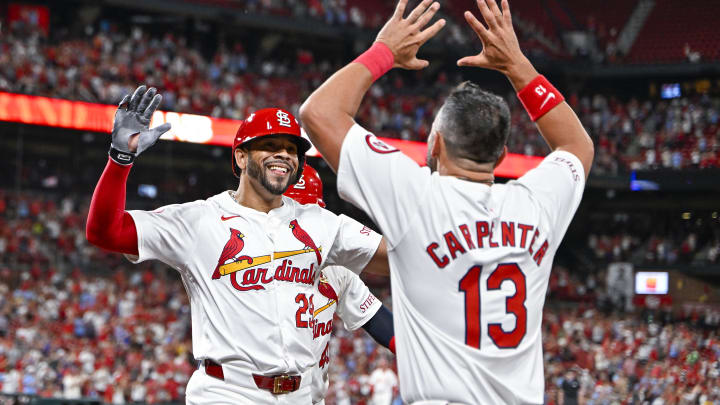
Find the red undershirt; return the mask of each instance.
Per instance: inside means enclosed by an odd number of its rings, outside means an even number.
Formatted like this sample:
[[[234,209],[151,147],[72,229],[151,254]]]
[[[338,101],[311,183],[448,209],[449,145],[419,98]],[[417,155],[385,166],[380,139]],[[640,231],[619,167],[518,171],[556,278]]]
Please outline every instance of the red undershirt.
[[[108,158],[108,162],[99,180],[92,197],[86,227],[86,236],[90,243],[107,250],[127,254],[138,255],[138,246],[137,231],[131,215],[125,211],[126,191],[126,184],[132,165],[123,166]]]

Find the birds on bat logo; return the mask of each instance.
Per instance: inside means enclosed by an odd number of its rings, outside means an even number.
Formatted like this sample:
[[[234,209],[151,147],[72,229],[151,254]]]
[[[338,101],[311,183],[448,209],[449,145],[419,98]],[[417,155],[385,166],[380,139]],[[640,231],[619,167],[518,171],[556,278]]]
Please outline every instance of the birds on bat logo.
[[[240,230],[230,228],[231,236],[226,243],[221,254],[211,279],[219,279],[221,276],[220,267],[224,265],[228,260],[233,259],[234,262],[245,260],[248,264],[252,264],[253,258],[249,256],[245,255],[239,257],[235,257],[243,250],[245,243],[243,239],[245,237]]]
[[[298,220],[294,219],[290,222],[289,227],[294,238],[302,243],[302,249],[276,251],[255,256],[240,255],[245,247],[244,235],[239,229],[229,228],[230,235],[218,259],[211,277],[214,281],[229,274],[231,286],[239,291],[264,290],[266,285],[276,280],[312,285],[317,281],[316,275],[322,261],[321,251],[322,247],[317,246],[311,236],[299,225]],[[300,264],[305,261],[296,262],[294,266],[291,257],[315,252],[317,263],[305,263],[305,267]],[[239,216],[233,216],[228,217],[222,216],[220,221],[226,221]]]
[[[293,236],[298,240],[304,244],[304,248],[313,250],[316,255],[318,266],[319,268],[322,263],[322,258],[320,252],[312,238],[309,235],[299,224],[297,219],[293,219],[290,223],[289,227],[292,231]]]

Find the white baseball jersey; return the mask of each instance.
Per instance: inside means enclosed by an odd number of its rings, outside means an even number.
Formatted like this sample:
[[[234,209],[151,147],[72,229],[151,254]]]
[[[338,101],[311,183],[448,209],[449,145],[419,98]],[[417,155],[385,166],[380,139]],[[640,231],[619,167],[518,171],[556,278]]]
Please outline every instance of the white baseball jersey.
[[[338,173],[339,194],[368,213],[381,229],[388,243],[399,377],[402,397],[407,402],[422,400],[444,400],[473,404],[543,404],[544,383],[541,338],[542,309],[554,255],[581,199],[585,181],[582,163],[568,152],[552,152],[540,165],[517,180],[491,186],[430,172],[356,124],[343,142]]]
[[[191,302],[193,353],[196,359],[209,359],[246,368],[252,372],[266,375],[303,373],[315,365],[311,324],[313,316],[311,308],[315,282],[324,266],[341,264],[357,272],[364,268],[377,249],[381,236],[348,217],[336,215],[315,205],[301,205],[283,196],[283,205],[266,213],[239,205],[227,191],[205,200],[168,206],[152,211],[130,211],[137,227],[139,256],[134,262],[157,259],[177,269],[180,273]]]
[[[313,329],[314,349],[315,357],[317,362],[313,370],[312,395],[312,403],[318,403],[324,400],[329,386],[328,373],[330,359],[329,344],[333,328],[333,320],[335,312],[342,319],[346,329],[353,331],[361,327],[371,319],[382,306],[381,301],[374,296],[358,275],[341,266],[332,266],[323,269],[321,278],[316,281],[313,297],[315,315]]]

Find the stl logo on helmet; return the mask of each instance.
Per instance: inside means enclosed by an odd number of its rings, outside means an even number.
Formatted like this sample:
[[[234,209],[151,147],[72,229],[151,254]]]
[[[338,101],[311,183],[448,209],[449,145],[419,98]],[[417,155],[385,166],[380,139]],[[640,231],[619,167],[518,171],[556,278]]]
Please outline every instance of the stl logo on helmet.
[[[291,220],[288,227],[294,239],[302,243],[303,248],[285,251],[279,251],[269,254],[252,257],[241,253],[245,247],[245,235],[237,229],[230,228],[230,236],[219,257],[211,278],[215,280],[220,279],[224,276],[229,276],[231,284],[237,291],[266,290],[265,285],[275,280],[298,283],[308,285],[313,285],[317,274],[317,268],[322,264],[321,247],[316,245],[312,238],[300,225],[297,219]],[[291,257],[310,253],[314,253],[316,261],[306,268],[294,267]],[[274,271],[268,265],[274,260],[283,259],[281,264]],[[222,217],[223,221],[229,220],[238,216]]]
[[[304,177],[305,175],[303,174],[295,185],[291,186],[295,189],[299,189],[304,190],[306,187],[306,183]]]
[[[284,112],[285,111],[278,110],[276,114],[276,115],[278,119],[278,125],[281,126],[290,128],[291,126],[291,120],[288,113]]]

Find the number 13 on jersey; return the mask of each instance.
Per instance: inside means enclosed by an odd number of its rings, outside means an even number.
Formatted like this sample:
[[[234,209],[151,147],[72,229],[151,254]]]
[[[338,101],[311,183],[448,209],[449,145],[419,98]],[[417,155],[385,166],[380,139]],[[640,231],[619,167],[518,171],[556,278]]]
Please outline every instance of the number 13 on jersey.
[[[487,328],[489,337],[498,348],[505,349],[516,348],[525,336],[527,327],[527,310],[525,306],[526,294],[526,279],[519,266],[514,263],[500,263],[487,278],[487,291],[499,290],[503,282],[507,280],[513,283],[515,287],[515,294],[505,299],[505,310],[507,314],[513,314],[517,320],[514,329],[506,332],[499,323],[489,323]],[[472,266],[459,282],[459,291],[463,292],[465,297],[465,322],[466,326],[465,343],[469,346],[480,349],[481,335],[481,293],[480,278],[482,271],[482,266]]]

